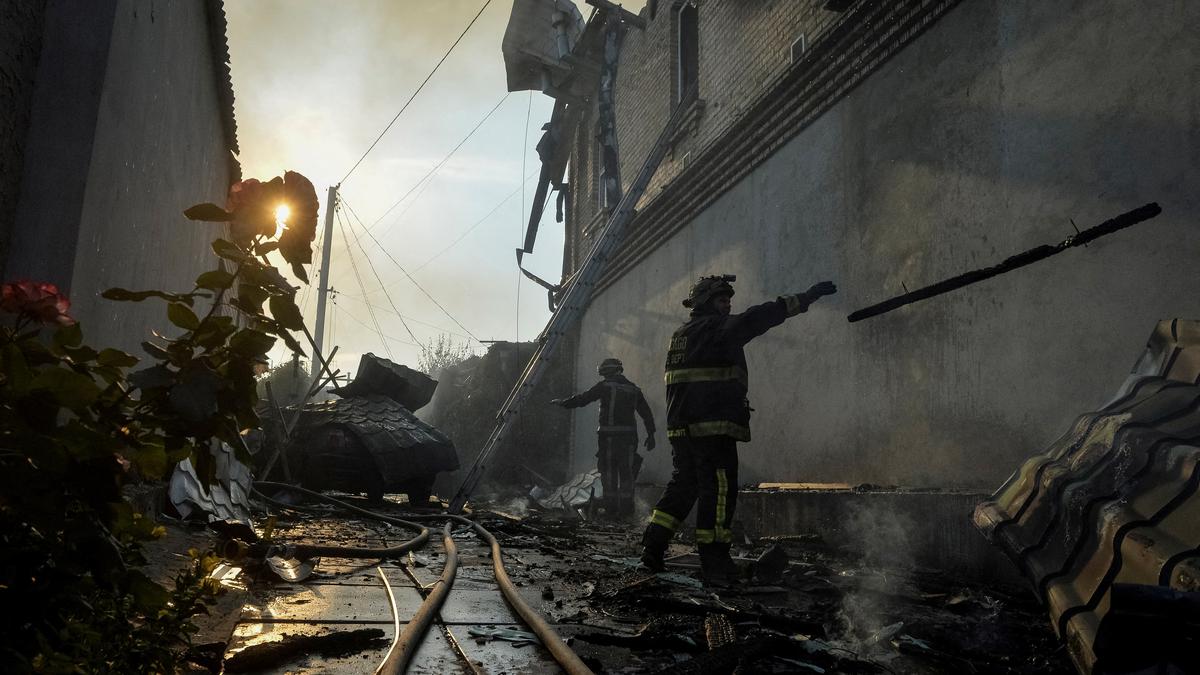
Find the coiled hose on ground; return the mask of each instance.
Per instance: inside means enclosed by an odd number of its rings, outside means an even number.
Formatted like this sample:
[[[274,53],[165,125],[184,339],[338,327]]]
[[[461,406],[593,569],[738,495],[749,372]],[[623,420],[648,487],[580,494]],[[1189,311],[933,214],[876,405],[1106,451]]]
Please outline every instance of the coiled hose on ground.
[[[500,545],[494,536],[479,524],[463,516],[448,514],[414,514],[407,517],[417,520],[445,520],[459,522],[472,528],[491,548],[494,575],[503,595],[516,614],[526,623],[568,675],[592,675],[591,671],[545,620],[522,599],[504,567]],[[384,662],[376,672],[387,675],[404,672],[422,637],[443,603],[453,583],[457,568],[457,551],[450,533],[450,522],[443,527],[443,540],[446,550],[446,566],[441,577],[401,634],[397,637]],[[297,545],[291,549],[296,555],[352,557],[367,557],[392,558],[424,545],[428,538],[428,529],[416,523],[383,515],[316,492],[284,483],[256,482],[254,486],[288,490],[330,503],[366,517],[419,530],[418,536],[396,547],[381,549],[304,545]],[[291,506],[266,498],[269,502],[285,506]]]

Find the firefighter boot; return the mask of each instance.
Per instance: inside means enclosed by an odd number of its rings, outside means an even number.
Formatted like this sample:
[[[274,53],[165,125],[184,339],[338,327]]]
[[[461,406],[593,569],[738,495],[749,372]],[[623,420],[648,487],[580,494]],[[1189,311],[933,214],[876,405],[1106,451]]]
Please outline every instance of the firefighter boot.
[[[642,540],[643,550],[640,560],[641,567],[652,572],[661,572],[665,570],[664,556],[667,548],[674,534],[671,530],[655,523],[650,523],[645,529]]]
[[[729,587],[734,585],[740,580],[740,570],[729,555],[730,544],[703,544],[698,547],[701,565],[701,575],[705,586],[714,587]]]

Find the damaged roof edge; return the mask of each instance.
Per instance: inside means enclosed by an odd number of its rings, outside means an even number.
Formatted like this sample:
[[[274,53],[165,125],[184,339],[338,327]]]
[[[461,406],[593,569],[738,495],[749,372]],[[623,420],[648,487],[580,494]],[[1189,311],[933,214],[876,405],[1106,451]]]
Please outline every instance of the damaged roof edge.
[[[241,166],[237,156],[240,152],[237,136],[237,127],[235,115],[235,100],[232,81],[227,33],[228,24],[223,0],[205,0],[204,5],[208,28],[217,94],[220,108],[221,122],[229,152],[231,183],[241,180]]]

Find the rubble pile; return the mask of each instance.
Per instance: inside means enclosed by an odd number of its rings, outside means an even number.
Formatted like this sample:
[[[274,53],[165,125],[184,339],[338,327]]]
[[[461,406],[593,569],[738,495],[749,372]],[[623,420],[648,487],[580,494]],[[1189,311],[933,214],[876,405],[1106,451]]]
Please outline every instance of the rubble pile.
[[[297,479],[302,486],[318,490],[329,489],[366,494],[376,502],[386,493],[405,493],[412,503],[427,503],[437,473],[455,471],[460,465],[454,444],[441,431],[418,418],[413,412],[429,403],[438,387],[438,382],[419,372],[369,353],[362,356],[354,381],[336,390],[337,399],[308,403],[298,410],[294,407],[278,412],[264,411],[264,452],[258,452],[258,480],[268,479],[277,458],[287,480]]]
[[[708,589],[698,580],[698,562],[689,543],[675,541],[666,573],[650,574],[637,569],[638,535],[629,525],[582,519],[574,512],[543,513],[530,503],[525,518],[479,510],[472,516],[498,537],[509,574],[523,596],[565,639],[595,673],[837,673],[1065,675],[1073,672],[1068,657],[1031,598],[958,581],[937,570],[884,568],[813,538],[742,539],[733,551],[746,576],[740,588]],[[537,670],[537,650],[519,625],[463,629],[478,644],[500,642],[494,647],[467,645],[473,652],[503,659],[510,673]],[[305,515],[279,523],[279,538],[374,541],[390,536],[385,525],[363,520],[332,521]],[[462,561],[455,593],[479,593],[492,582],[489,559],[468,529],[455,532]],[[433,583],[445,562],[439,546],[433,544],[398,561],[420,583]],[[361,565],[342,568],[329,559],[317,567],[317,577],[355,572],[368,584]],[[288,596],[267,595],[263,601],[286,607]],[[492,610],[478,607],[472,616],[482,622]],[[329,664],[312,661],[313,673]],[[301,588],[275,585],[279,593]],[[502,665],[484,659],[485,670]],[[439,666],[450,670],[455,664],[448,660]],[[355,613],[371,611],[357,605]]]

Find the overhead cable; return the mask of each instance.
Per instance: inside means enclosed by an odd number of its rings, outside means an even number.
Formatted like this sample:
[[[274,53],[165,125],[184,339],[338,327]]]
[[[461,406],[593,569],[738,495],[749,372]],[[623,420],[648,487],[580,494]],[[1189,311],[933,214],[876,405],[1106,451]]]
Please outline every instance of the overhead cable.
[[[347,311],[335,299],[333,303],[343,314],[360,325],[369,330],[374,329],[364,321],[352,313]],[[422,345],[387,335],[383,335],[384,339],[402,344],[420,348]]]
[[[484,216],[477,221],[450,244],[440,251],[416,267],[413,271],[419,271],[453,248],[493,215],[505,204],[522,191],[524,184],[528,182],[534,174],[527,175],[522,185],[510,193]]]
[[[481,340],[476,336],[452,315],[427,291],[421,286],[403,266],[382,245],[370,232],[365,230],[365,226],[349,204],[342,200],[351,215],[359,224],[367,235],[376,245],[409,280],[425,296],[446,316],[467,334],[478,343],[483,344]]]
[[[355,232],[355,241],[367,262],[369,267],[376,278],[394,312],[412,339],[420,345],[420,341],[415,335],[409,326],[405,318],[399,311],[394,301],[389,293],[383,287],[383,282],[378,272],[362,244],[359,236]],[[366,291],[364,287],[363,292],[363,297],[366,298]],[[368,302],[368,309],[372,307]],[[347,206],[348,211],[350,206]]]
[[[409,315],[401,315],[406,321],[435,329],[440,332],[457,337],[471,339],[466,335],[439,325],[417,319]],[[374,308],[375,310],[391,314],[396,314],[393,310],[387,307],[370,303],[363,296],[359,296],[349,293],[338,293],[340,298],[348,298],[360,303],[367,304]]]
[[[484,4],[462,32],[418,87],[372,143],[341,180],[338,184],[343,184],[394,124],[436,72],[490,3],[492,0],[485,0]]]
[[[430,264],[452,249],[460,243],[475,230],[494,215],[497,211],[520,192],[523,186],[514,190],[493,207],[490,211],[478,220],[474,224],[461,234],[450,244],[413,269],[412,273],[416,273]],[[383,288],[393,288],[404,281],[401,280],[390,284]],[[526,184],[537,172],[528,174],[525,178]]]
[[[507,98],[510,92],[506,92],[500,100],[471,130],[463,139],[458,142],[452,150],[420,179],[410,187],[408,191],[393,204],[366,229],[371,230],[377,225],[393,210],[406,199],[420,186],[443,166],[475,133],[498,109]]]
[[[356,262],[354,258],[346,228],[339,212],[334,215],[336,215],[346,247],[346,251],[356,278],[361,289],[365,292],[365,288]],[[372,321],[389,359],[394,359],[384,333],[381,328],[373,309],[368,306],[370,317]]]

